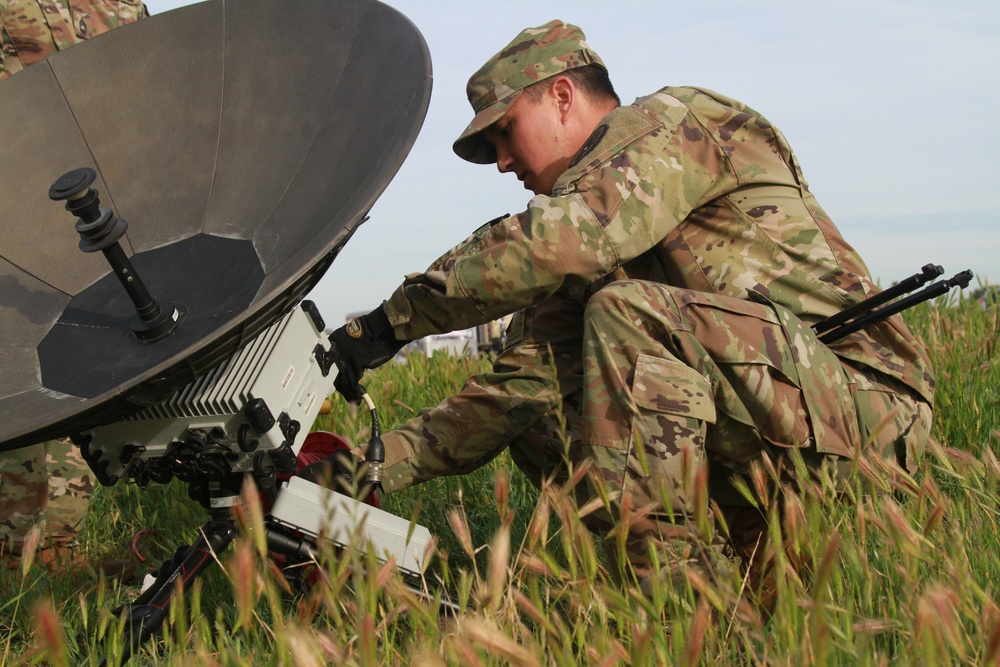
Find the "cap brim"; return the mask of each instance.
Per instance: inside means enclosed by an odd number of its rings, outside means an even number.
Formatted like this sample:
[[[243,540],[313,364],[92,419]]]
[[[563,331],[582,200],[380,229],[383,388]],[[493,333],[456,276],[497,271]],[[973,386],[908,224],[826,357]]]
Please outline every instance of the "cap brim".
[[[513,93],[489,106],[478,113],[453,145],[454,152],[461,158],[467,161],[478,164],[492,164],[496,162],[496,152],[494,146],[482,136],[482,132],[499,120],[509,109],[518,98],[522,91],[518,90]]]

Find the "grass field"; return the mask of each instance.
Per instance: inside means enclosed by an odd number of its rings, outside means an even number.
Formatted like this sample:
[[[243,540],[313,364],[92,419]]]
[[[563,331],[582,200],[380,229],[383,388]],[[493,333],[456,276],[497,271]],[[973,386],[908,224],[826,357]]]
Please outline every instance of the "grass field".
[[[934,432],[942,446],[930,446],[914,479],[890,473],[875,461],[865,461],[849,491],[839,497],[814,484],[789,489],[786,517],[768,536],[778,555],[778,598],[773,616],[766,622],[732,590],[692,578],[680,591],[665,585],[646,595],[611,580],[599,543],[582,526],[566,488],[533,489],[504,455],[471,475],[441,479],[385,498],[383,506],[405,517],[415,516],[438,537],[438,554],[427,571],[428,591],[448,591],[463,611],[455,618],[440,614],[440,601],[414,595],[390,568],[381,567],[361,548],[331,558],[319,582],[303,594],[289,594],[259,552],[251,531],[220,557],[224,568],[214,568],[173,605],[167,631],[143,649],[134,664],[173,665],[455,665],[840,664],[1000,665],[1000,539],[997,494],[1000,483],[1000,324],[997,313],[967,302],[920,307],[909,314],[910,325],[928,344],[939,379]],[[129,556],[132,538],[140,529],[154,530],[142,542],[151,562],[168,557],[175,547],[192,541],[206,518],[179,483],[142,490],[124,485],[99,490],[93,499],[79,549],[85,564],[53,574],[38,564],[0,572],[0,664],[91,664],[119,650],[119,624],[109,611],[138,592],[97,576],[96,563]],[[437,357],[383,367],[367,380],[388,429],[456,390],[465,378],[488,363]],[[327,427],[357,442],[367,439],[367,415],[353,414],[340,399]],[[807,576],[791,568],[783,554],[788,549],[806,563]]]

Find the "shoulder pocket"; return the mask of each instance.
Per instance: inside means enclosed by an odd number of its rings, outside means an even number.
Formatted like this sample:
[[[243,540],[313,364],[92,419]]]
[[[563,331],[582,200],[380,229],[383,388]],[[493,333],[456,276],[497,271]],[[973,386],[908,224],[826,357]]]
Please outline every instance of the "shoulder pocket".
[[[601,126],[606,126],[598,141],[594,142],[589,151],[576,156],[577,162],[559,177],[553,189],[553,194],[557,196],[570,190],[571,185],[599,167],[629,146],[652,132],[663,127],[653,116],[640,107],[624,106],[613,111],[601,120]]]

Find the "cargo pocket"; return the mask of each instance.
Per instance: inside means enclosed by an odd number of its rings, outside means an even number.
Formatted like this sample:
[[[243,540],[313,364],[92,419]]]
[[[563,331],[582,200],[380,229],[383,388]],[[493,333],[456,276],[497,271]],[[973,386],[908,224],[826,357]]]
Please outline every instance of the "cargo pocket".
[[[762,441],[783,449],[807,447],[813,445],[813,433],[810,427],[808,406],[803,395],[796,360],[797,355],[775,306],[769,302],[727,302],[720,299],[702,300],[688,307],[688,317],[698,321],[698,341],[717,366],[720,377],[716,390],[718,410],[727,418],[752,430],[755,438],[749,438],[745,429],[731,442],[713,440],[712,447],[714,453],[736,460],[743,460],[757,453]],[[723,430],[732,430],[731,424]]]
[[[720,362],[720,369],[730,384],[730,391],[726,391],[719,407],[730,418],[754,429],[762,440],[773,446],[784,449],[810,447],[813,443],[813,435],[802,391],[797,381],[782,371],[777,365],[763,362],[749,363],[734,363]],[[736,459],[746,458],[748,451],[723,452]]]
[[[854,403],[856,408],[862,446],[867,451],[875,450],[883,458],[893,461],[910,473],[915,472],[917,462],[925,449],[931,426],[931,411],[928,405],[909,396],[889,390],[866,379],[859,379],[854,392]]]
[[[718,367],[721,376],[716,390],[718,410],[729,419],[755,431],[758,440],[755,444],[744,431],[734,442],[712,441],[713,452],[737,460],[745,460],[762,441],[779,448],[815,448],[816,452],[850,456],[857,442],[857,419],[849,388],[850,383],[837,356],[817,339],[809,327],[789,310],[757,296],[753,302],[735,302],[721,299],[690,298],[686,314],[697,326],[698,341]],[[728,420],[722,431],[737,430],[729,428]]]
[[[622,443],[643,450],[637,457],[630,453],[629,467],[663,480],[670,479],[686,488],[690,483],[691,477],[705,459],[705,445],[707,426],[716,422],[716,410],[710,381],[694,369],[678,361],[640,354],[637,358],[632,391],[637,410],[633,417],[629,443]]]
[[[817,453],[851,457],[859,441],[858,421],[855,403],[852,399],[852,392],[855,388],[844,365],[833,351],[819,340],[808,325],[782,306],[774,304],[774,309],[779,318],[792,353],[793,365],[789,372],[794,372],[809,419]]]
[[[636,403],[643,411],[673,414],[694,418],[709,423],[715,423],[716,413],[710,381],[694,369],[679,361],[641,354],[637,356],[636,368],[633,383],[633,395]]]

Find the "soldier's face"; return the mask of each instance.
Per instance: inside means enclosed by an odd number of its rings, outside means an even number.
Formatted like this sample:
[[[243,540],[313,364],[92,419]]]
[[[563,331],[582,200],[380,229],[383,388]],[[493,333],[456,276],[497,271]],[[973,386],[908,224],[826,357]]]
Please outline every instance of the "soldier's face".
[[[536,100],[523,93],[502,118],[484,131],[484,137],[494,145],[497,155],[497,168],[502,173],[514,173],[527,189],[538,195],[551,193],[555,182],[567,167],[575,151],[569,150],[566,145],[558,100],[546,92]]]

